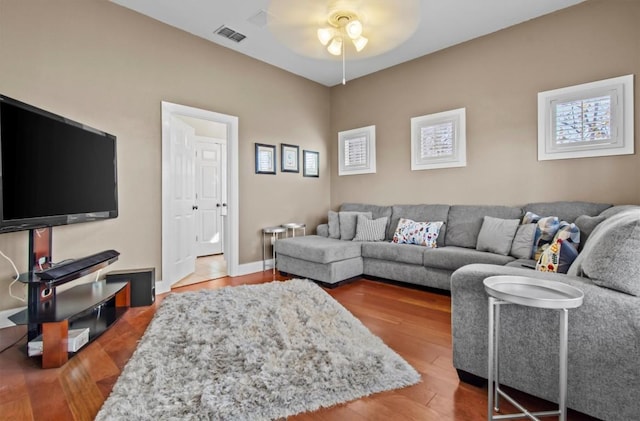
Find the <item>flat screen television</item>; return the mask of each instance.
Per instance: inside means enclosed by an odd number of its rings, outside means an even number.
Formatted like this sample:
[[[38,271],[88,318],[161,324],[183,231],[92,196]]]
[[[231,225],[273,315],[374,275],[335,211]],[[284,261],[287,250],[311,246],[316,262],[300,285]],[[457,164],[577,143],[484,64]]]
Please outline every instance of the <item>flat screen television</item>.
[[[118,217],[117,168],[116,137],[112,135],[2,95],[0,95],[0,233],[114,218]]]

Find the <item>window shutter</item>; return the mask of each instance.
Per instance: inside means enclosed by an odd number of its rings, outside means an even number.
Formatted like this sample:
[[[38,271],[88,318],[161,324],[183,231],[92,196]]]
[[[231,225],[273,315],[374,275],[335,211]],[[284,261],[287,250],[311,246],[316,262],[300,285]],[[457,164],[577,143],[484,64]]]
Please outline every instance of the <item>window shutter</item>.
[[[429,126],[423,126],[420,130],[420,159],[436,158],[444,156],[449,156],[453,154],[454,136],[454,123],[450,120],[445,122]]]
[[[344,145],[344,150],[345,161],[344,163],[346,167],[361,166],[366,165],[368,160],[367,155],[367,138],[363,136],[364,137],[353,138],[345,140]]]
[[[611,115],[612,105],[615,97],[612,95],[607,95],[556,103],[554,111],[555,127],[555,138],[554,140],[557,145],[569,144],[574,144],[578,142],[595,142],[608,141],[612,139],[612,126]]]

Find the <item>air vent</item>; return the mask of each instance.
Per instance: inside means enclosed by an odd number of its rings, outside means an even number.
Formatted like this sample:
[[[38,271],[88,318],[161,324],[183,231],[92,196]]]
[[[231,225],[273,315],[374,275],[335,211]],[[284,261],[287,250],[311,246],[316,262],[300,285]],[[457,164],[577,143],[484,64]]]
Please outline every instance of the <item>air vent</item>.
[[[238,43],[245,39],[247,37],[246,36],[229,28],[223,25],[214,32],[219,35],[234,41]]]

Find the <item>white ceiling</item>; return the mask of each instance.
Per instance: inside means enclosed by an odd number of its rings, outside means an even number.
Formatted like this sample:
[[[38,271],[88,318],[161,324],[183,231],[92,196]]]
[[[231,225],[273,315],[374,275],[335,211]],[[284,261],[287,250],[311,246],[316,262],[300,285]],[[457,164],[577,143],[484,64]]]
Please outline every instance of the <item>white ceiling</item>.
[[[257,24],[249,20],[261,11],[268,12],[271,0],[110,0],[113,2],[205,39],[327,86],[334,86],[342,82],[342,71],[341,58],[334,57],[327,53],[325,58],[319,59],[299,54],[283,44],[264,22]],[[390,51],[371,57],[358,58],[347,56],[346,72],[347,80],[351,80],[495,31],[580,3],[585,0],[419,0],[419,17],[417,29],[405,42]],[[214,33],[222,24],[248,37],[238,44]],[[291,4],[305,5],[311,1],[329,3],[321,0],[291,0]],[[388,0],[389,7],[393,7],[394,0]],[[350,0],[356,3],[364,0]],[[371,48],[372,41],[366,48]],[[314,34],[316,28],[311,28]]]

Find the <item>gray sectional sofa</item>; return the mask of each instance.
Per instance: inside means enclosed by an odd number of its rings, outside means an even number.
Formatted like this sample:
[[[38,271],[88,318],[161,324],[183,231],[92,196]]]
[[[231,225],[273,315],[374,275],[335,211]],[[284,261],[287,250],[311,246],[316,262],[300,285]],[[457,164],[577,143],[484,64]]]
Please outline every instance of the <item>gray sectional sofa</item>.
[[[285,239],[276,241],[277,266],[280,271],[334,285],[355,276],[376,277],[451,291],[453,363],[464,381],[481,381],[487,377],[487,297],[482,281],[487,277],[497,275],[520,275],[566,283],[580,288],[585,294],[583,306],[569,311],[568,407],[602,419],[621,420],[640,419],[640,207],[578,202],[531,203],[522,207],[437,205],[406,205],[382,206],[359,204],[344,204],[339,211],[371,212],[372,218],[388,217],[385,242],[356,242],[330,238],[327,224],[318,227],[318,235]],[[501,313],[500,348],[501,355],[500,378],[502,384],[551,401],[557,402],[558,332],[558,312],[512,305],[504,307]],[[476,250],[478,236],[485,215],[503,219],[520,218],[528,211],[541,215],[553,215],[579,226],[581,230],[581,252],[565,274],[539,272],[529,268],[536,261]],[[445,221],[435,248],[389,243],[400,217],[421,221]]]
[[[502,255],[476,249],[479,233],[485,216],[506,219],[519,219],[528,211],[541,215],[554,215],[568,222],[574,222],[580,215],[595,216],[612,205],[583,202],[531,203],[523,207],[456,205],[404,205],[382,206],[366,204],[346,203],[341,206],[340,212],[371,212],[373,219],[388,217],[385,242],[358,242],[329,238],[329,227],[325,224],[318,226],[317,235],[284,239],[276,242],[277,268],[283,272],[319,281],[328,286],[334,285],[353,277],[364,275],[446,290],[450,290],[450,277],[455,270],[472,263],[530,265],[530,261],[523,262],[510,255]],[[438,248],[427,248],[418,245],[396,244],[390,242],[400,218],[406,218],[418,221],[444,221],[437,240]]]

